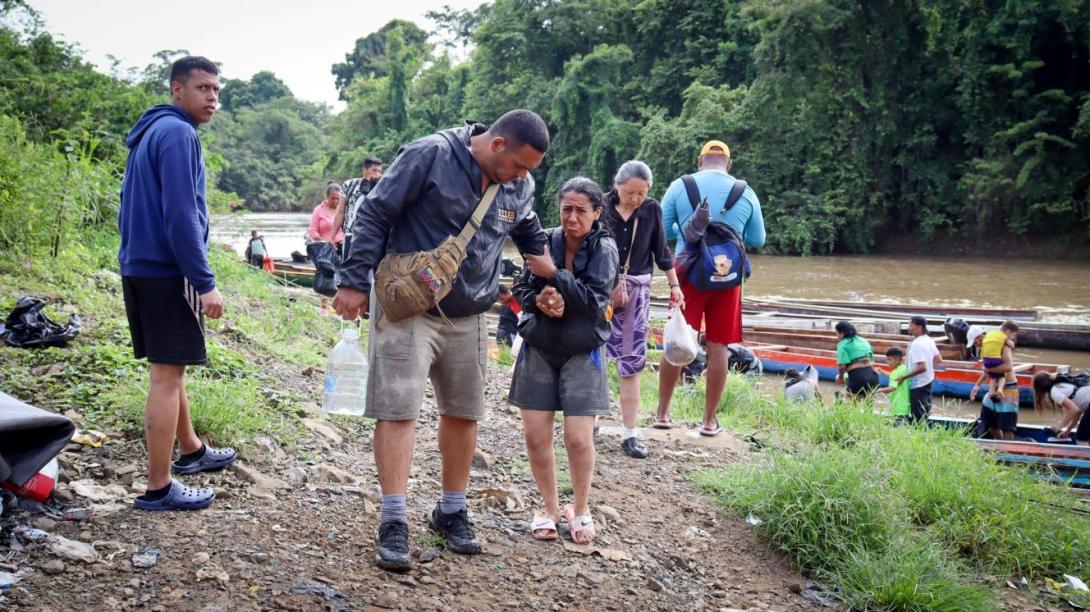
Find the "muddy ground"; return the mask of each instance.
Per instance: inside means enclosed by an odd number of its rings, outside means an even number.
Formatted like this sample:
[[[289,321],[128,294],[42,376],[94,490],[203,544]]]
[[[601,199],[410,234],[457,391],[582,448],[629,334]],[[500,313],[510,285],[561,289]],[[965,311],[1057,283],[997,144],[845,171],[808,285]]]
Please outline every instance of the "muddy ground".
[[[746,444],[726,434],[710,442],[692,435],[692,429],[650,433],[651,459],[633,460],[619,452],[618,417],[603,421],[592,501],[599,532],[595,553],[564,542],[542,543],[530,538],[527,523],[540,502],[526,461],[517,412],[505,403],[508,373],[494,366],[487,398],[492,412],[480,426],[479,450],[469,490],[472,517],[486,550],[481,556],[466,557],[443,550],[424,520],[440,493],[435,409],[430,396],[420,424],[409,495],[414,571],[404,575],[388,574],[373,565],[378,495],[370,444],[371,432],[360,419],[325,420],[316,412],[307,422],[307,431],[294,448],[285,449],[272,440],[260,439],[235,470],[184,477],[187,484],[214,486],[218,499],[209,510],[185,513],[145,513],[131,509],[131,499],[142,490],[144,458],[142,440],[116,437],[100,448],[72,445],[61,455],[62,480],[50,510],[97,505],[96,515],[88,520],[66,520],[10,510],[4,512],[0,568],[19,577],[14,588],[1,592],[0,605],[38,609],[352,609],[381,608],[475,610],[498,609],[809,609],[818,607],[800,593],[808,582],[789,562],[759,541],[751,526],[728,515],[710,498],[693,490],[688,473],[738,460],[748,451]],[[68,560],[14,532],[27,526],[93,545],[97,561]],[[296,384],[318,388],[318,373],[299,374]]]

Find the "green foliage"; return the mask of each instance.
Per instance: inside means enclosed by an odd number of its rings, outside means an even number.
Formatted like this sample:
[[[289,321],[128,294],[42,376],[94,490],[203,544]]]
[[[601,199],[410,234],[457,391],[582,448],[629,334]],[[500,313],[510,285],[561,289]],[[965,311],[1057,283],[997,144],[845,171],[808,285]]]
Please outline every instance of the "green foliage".
[[[281,96],[252,106],[242,105],[233,113],[220,111],[210,126],[209,150],[225,160],[217,179],[218,187],[243,197],[248,209],[254,211],[308,209],[324,196],[321,167],[324,163],[323,151],[326,140],[323,130],[326,120],[324,111],[288,96]]]
[[[46,313],[60,322],[77,313],[84,322],[84,330],[68,347],[30,350],[0,347],[0,388],[30,403],[60,411],[75,410],[92,426],[140,434],[148,382],[146,364],[133,358],[122,300],[120,279],[115,272],[118,238],[112,229],[85,230],[80,240],[64,243],[56,259],[28,254],[0,259],[0,310],[7,312],[22,295],[35,295],[51,304]],[[224,320],[207,321],[209,365],[189,370],[186,382],[196,430],[216,443],[247,446],[255,435],[270,435],[289,440],[298,433],[302,400],[315,398],[318,388],[301,392],[284,383],[285,374],[321,366],[336,334],[336,323],[319,315],[316,301],[279,287],[272,276],[253,269],[226,253],[213,251],[210,258],[228,310]]]
[[[430,52],[430,46],[427,42],[428,34],[413,23],[405,20],[396,19],[389,22],[374,32],[357,40],[353,51],[345,55],[345,63],[340,63],[332,65],[332,73],[336,78],[336,85],[341,94],[342,99],[348,99],[345,94],[347,88],[355,79],[380,78],[388,75],[403,58],[399,57],[401,49],[393,50],[388,46],[391,42],[389,34],[396,29],[400,33],[396,36],[398,44],[408,47],[413,54],[422,56]]]
[[[696,482],[743,515],[752,514],[762,520],[761,533],[805,568],[836,589],[854,608],[889,610],[994,610],[995,596],[983,587],[985,576],[1026,576],[1033,580],[1090,570],[1090,535],[1075,494],[1033,478],[1023,470],[1002,465],[958,431],[893,426],[888,417],[873,413],[868,407],[846,403],[800,405],[751,393],[732,406],[723,419],[741,430],[756,428],[767,445],[780,450],[758,460],[696,475]]]
[[[438,52],[419,45],[401,61],[382,50],[382,70],[355,71],[341,92],[350,105],[338,122],[330,167],[349,170],[365,152],[390,158],[400,144],[471,117],[486,122],[517,106],[534,109],[549,123],[554,143],[537,172],[537,211],[546,222],[556,222],[551,195],[566,178],[583,173],[607,185],[619,163],[636,156],[648,162],[657,175],[655,195],[681,174],[694,171],[700,143],[712,138],[727,140],[735,154],[735,174],[748,180],[760,197],[769,230],[769,250],[788,253],[868,252],[892,237],[907,236],[923,244],[954,236],[980,242],[997,235],[1080,242],[1090,240],[1090,65],[1090,5],[1084,0],[990,4],[971,0],[859,1],[853,0],[752,0],[748,2],[640,0],[497,0],[474,11],[445,10],[434,14],[442,37]],[[469,61],[452,66],[446,52],[473,44]],[[375,49],[400,25],[392,22],[367,38]],[[413,74],[410,87],[401,88],[402,74]]]
[[[31,255],[56,254],[79,230],[114,221],[117,211],[118,178],[110,164],[94,162],[96,140],[90,137],[84,145],[78,142],[63,144],[62,150],[30,141],[20,121],[0,114],[0,250],[10,253],[19,252]]]

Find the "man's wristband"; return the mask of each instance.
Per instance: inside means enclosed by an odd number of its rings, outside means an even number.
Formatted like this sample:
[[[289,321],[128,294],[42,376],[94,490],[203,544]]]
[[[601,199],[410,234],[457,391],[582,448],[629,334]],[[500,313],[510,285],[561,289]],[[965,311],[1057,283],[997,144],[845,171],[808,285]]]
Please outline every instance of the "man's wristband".
[[[672,289],[676,288],[680,288],[680,285],[678,284],[671,284],[670,287]]]

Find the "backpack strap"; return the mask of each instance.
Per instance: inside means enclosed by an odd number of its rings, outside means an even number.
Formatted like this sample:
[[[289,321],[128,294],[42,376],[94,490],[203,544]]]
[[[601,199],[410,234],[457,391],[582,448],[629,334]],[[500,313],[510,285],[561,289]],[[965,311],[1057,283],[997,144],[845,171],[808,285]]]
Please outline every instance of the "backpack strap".
[[[736,180],[732,187],[730,192],[727,198],[720,216],[723,217],[737,202],[740,199],[748,185],[745,180]]]
[[[691,206],[694,210],[700,205],[701,201],[698,187],[695,180],[692,175],[683,175],[682,180]]]

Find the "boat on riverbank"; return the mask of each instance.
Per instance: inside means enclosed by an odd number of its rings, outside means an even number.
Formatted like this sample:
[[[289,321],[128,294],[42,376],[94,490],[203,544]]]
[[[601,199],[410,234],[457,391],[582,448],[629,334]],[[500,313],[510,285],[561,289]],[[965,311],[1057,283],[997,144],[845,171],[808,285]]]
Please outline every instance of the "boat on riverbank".
[[[272,274],[294,284],[306,287],[313,287],[315,270],[312,264],[306,263],[298,263],[279,260],[273,260],[274,269]]]
[[[946,318],[951,317],[981,319],[997,319],[1023,321],[1036,321],[1040,318],[1036,309],[1013,309],[923,304],[892,304],[877,302],[834,301],[824,300],[794,299],[781,299],[779,303],[839,308],[860,309],[871,311],[928,316],[934,318]]]
[[[745,342],[762,362],[766,372],[781,373],[790,368],[800,370],[808,365],[814,366],[822,380],[835,380],[837,373],[836,351],[780,345],[772,345],[755,342]],[[969,392],[980,376],[981,368],[979,362],[955,361],[946,361],[944,369],[936,370],[933,393],[969,399]],[[1065,373],[1070,370],[1070,366],[1062,365],[1028,363],[1014,366],[1018,386],[1020,404],[1033,404],[1032,378],[1037,372]],[[888,384],[888,368],[884,355],[875,355],[876,367],[883,385]],[[977,398],[982,396],[986,387],[978,392]]]
[[[835,349],[838,339],[835,331],[815,329],[804,330],[759,326],[748,326],[744,325],[744,338],[749,341],[769,344],[831,350]],[[862,333],[859,334],[868,341],[876,354],[884,354],[888,350],[895,347],[907,351],[907,346],[911,340],[911,336],[900,334]],[[965,345],[958,345],[948,342],[947,336],[939,336],[934,338],[943,360],[959,360],[965,357]]]

